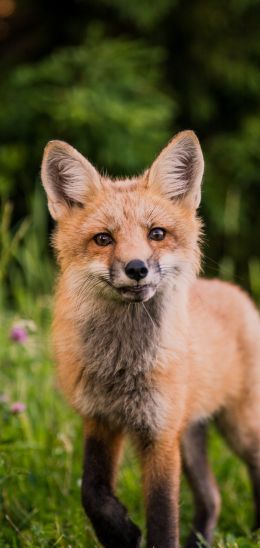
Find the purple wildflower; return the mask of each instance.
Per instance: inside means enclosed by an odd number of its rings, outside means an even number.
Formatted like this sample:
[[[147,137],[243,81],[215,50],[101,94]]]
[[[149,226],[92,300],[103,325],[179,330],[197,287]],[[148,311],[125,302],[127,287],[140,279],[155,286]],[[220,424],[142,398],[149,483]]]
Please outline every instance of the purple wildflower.
[[[27,330],[23,327],[18,325],[14,325],[11,330],[10,333],[10,338],[11,340],[19,343],[23,343],[27,340],[28,336]]]
[[[12,413],[17,414],[24,412],[26,409],[26,405],[23,403],[18,401],[11,404],[10,409]]]

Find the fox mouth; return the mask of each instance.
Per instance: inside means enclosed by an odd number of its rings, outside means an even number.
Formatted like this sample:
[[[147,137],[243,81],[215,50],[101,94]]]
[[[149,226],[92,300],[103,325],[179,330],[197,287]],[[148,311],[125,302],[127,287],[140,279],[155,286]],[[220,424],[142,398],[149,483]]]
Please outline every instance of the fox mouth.
[[[121,296],[124,299],[128,301],[139,302],[147,300],[151,297],[154,292],[154,288],[150,285],[146,284],[146,285],[127,286],[119,287],[115,287],[114,285],[114,288]]]
[[[154,294],[158,285],[150,284],[138,284],[130,286],[118,286],[114,285],[111,281],[103,277],[103,282],[104,282],[113,289],[116,294],[119,295],[122,300],[128,302],[142,302],[149,300]]]

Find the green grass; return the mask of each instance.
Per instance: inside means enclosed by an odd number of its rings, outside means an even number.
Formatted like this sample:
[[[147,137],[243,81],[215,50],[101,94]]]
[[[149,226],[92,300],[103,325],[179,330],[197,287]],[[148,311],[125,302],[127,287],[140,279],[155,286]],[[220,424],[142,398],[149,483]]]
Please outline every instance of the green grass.
[[[98,547],[93,531],[82,510],[80,500],[80,486],[82,455],[82,421],[69,409],[56,388],[49,339],[49,299],[36,302],[31,314],[36,326],[24,344],[11,341],[9,335],[12,325],[20,320],[19,316],[9,313],[0,312],[0,391],[1,395],[0,414],[0,547]],[[251,536],[250,529],[253,519],[253,511],[250,488],[245,468],[230,452],[212,428],[210,435],[210,446],[211,460],[222,494],[222,511],[216,535],[215,546],[228,548],[260,546],[260,540]],[[119,479],[118,494],[129,510],[131,517],[144,529],[144,518],[139,467],[132,448],[128,444]],[[180,501],[182,542],[187,534],[191,521],[192,511],[191,496],[185,480],[183,480]],[[12,413],[10,407],[13,401],[20,401],[26,404],[26,410],[19,414]]]

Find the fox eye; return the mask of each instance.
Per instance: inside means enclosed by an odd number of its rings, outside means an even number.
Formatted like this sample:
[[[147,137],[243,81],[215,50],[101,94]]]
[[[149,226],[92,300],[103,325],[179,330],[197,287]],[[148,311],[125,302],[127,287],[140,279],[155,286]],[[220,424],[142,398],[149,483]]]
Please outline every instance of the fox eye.
[[[95,243],[100,246],[107,246],[113,243],[113,240],[111,236],[107,233],[99,233],[95,235],[93,239],[94,239]]]
[[[148,238],[152,240],[159,241],[163,240],[165,237],[166,233],[165,229],[158,227],[151,229],[151,231],[149,233]]]

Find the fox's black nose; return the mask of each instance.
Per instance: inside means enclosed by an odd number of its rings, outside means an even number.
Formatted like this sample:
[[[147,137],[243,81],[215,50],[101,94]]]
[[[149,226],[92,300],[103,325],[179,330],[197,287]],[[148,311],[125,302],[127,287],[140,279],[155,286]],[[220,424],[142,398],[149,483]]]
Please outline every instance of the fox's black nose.
[[[129,278],[139,281],[141,279],[146,277],[148,273],[148,269],[143,261],[137,259],[131,261],[127,264],[125,268],[125,272]]]

